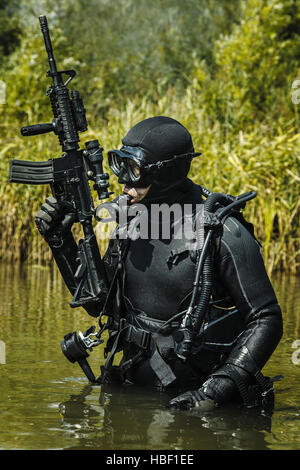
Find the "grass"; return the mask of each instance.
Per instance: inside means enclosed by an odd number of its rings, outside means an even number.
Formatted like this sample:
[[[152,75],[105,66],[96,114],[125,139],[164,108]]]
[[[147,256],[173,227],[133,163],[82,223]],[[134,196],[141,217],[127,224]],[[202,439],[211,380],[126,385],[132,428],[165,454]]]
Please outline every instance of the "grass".
[[[251,190],[257,191],[257,198],[248,203],[245,213],[246,218],[254,224],[257,237],[262,244],[266,266],[269,273],[279,270],[297,273],[299,268],[299,180],[299,150],[300,137],[293,122],[275,128],[256,122],[245,130],[224,133],[224,127],[218,121],[214,122],[205,113],[189,88],[179,100],[174,89],[170,89],[163,97],[155,102],[144,99],[128,99],[120,109],[111,104],[105,120],[92,115],[88,116],[90,126],[88,131],[81,136],[82,146],[85,141],[98,138],[104,149],[105,167],[108,171],[106,153],[110,149],[120,147],[121,139],[134,124],[147,117],[158,115],[167,115],[180,121],[188,128],[193,138],[195,149],[202,152],[202,156],[194,161],[190,174],[191,179],[196,183],[204,185],[213,191],[220,191],[235,195]],[[9,159],[14,158],[25,160],[46,160],[60,155],[60,148],[55,136],[48,135],[26,138],[20,136],[19,128],[22,124],[19,120],[5,127],[5,138],[0,138],[0,176],[1,180],[0,193],[0,258],[7,261],[18,260],[36,264],[50,263],[52,259],[50,251],[35,227],[34,218],[46,196],[50,191],[50,187],[7,183]],[[107,243],[110,228],[99,223],[96,228],[97,235],[102,253]],[[111,178],[111,188],[117,195],[121,190],[114,175]],[[79,234],[77,228],[74,229],[77,237]]]

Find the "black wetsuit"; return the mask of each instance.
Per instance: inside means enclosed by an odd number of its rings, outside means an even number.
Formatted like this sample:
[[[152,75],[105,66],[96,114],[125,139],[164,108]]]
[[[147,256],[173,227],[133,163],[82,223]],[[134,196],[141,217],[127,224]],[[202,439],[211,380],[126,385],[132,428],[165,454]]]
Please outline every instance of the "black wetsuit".
[[[250,232],[248,224],[240,217],[230,215],[223,223],[222,231],[215,239],[213,294],[211,304],[201,329],[201,334],[188,361],[184,364],[174,353],[174,333],[179,325],[180,319],[171,323],[170,328],[163,332],[157,333],[158,329],[171,317],[186,308],[190,297],[195,276],[195,253],[188,250],[184,239],[143,239],[131,240],[126,249],[123,257],[118,289],[122,292],[121,300],[116,317],[125,317],[123,324],[123,331],[118,340],[124,350],[124,357],[121,364],[128,363],[129,359],[138,355],[137,361],[126,369],[124,376],[133,383],[166,387],[178,385],[188,388],[201,385],[202,381],[212,374],[226,376],[227,364],[231,364],[231,369],[237,366],[255,376],[256,368],[261,369],[274,351],[282,335],[282,322],[281,311],[264,266],[259,244]],[[167,202],[196,205],[203,203],[200,187],[187,180]],[[117,261],[116,248],[118,241],[112,239],[104,259],[109,277],[112,278]],[[141,350],[139,343],[141,339],[140,331],[152,331],[150,347]],[[117,320],[108,350],[111,349],[120,327]]]

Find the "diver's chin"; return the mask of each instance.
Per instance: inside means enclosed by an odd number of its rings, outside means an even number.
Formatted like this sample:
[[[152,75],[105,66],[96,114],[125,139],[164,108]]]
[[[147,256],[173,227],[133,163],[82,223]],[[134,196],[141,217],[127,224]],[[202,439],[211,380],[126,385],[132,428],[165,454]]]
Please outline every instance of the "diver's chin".
[[[133,187],[128,185],[125,185],[123,189],[123,192],[131,197],[130,204],[138,203],[139,202],[145,197],[149,190],[151,186],[150,184],[148,187],[142,188]]]

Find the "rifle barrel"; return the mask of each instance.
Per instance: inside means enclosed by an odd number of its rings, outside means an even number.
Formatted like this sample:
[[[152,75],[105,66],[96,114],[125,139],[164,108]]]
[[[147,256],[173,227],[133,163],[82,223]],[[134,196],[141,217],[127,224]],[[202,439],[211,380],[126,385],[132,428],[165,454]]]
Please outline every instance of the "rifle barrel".
[[[55,61],[53,51],[52,44],[49,31],[47,17],[43,15],[39,17],[39,18],[41,29],[44,39],[45,47],[48,55],[48,59],[50,68],[50,72],[53,78],[54,84],[55,85],[59,85],[61,84],[61,80],[59,75],[57,72],[56,62]]]

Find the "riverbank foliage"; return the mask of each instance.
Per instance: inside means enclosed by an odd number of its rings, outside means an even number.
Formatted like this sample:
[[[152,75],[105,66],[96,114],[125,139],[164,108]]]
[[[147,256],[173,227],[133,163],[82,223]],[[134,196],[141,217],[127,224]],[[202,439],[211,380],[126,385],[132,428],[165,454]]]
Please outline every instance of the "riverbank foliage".
[[[11,184],[6,183],[10,158],[26,160],[44,160],[61,155],[55,136],[48,135],[26,138],[20,136],[20,126],[51,120],[49,101],[45,93],[49,83],[46,74],[48,66],[37,17],[42,12],[47,14],[59,69],[75,68],[78,75],[71,84],[81,92],[87,111],[89,130],[81,136],[82,143],[97,137],[106,151],[118,147],[129,128],[140,120],[155,115],[166,115],[181,121],[191,132],[196,150],[203,155],[192,164],[191,179],[209,189],[234,194],[255,190],[259,195],[246,207],[245,216],[255,225],[256,235],[261,243],[268,271],[288,270],[294,273],[299,270],[299,193],[300,127],[299,123],[300,81],[300,6],[298,1],[256,0],[190,0],[186,3],[179,0],[114,0],[67,0],[59,2],[41,0],[24,2],[10,9],[10,16],[22,31],[16,40],[16,48],[0,59],[0,78],[6,82],[7,103],[0,106],[1,117],[0,154],[0,257],[37,263],[48,262],[51,258],[49,250],[39,235],[34,223],[34,217],[50,188]],[[97,227],[98,236],[106,243],[108,235],[108,227]],[[112,175],[112,189],[118,194],[121,189]]]

